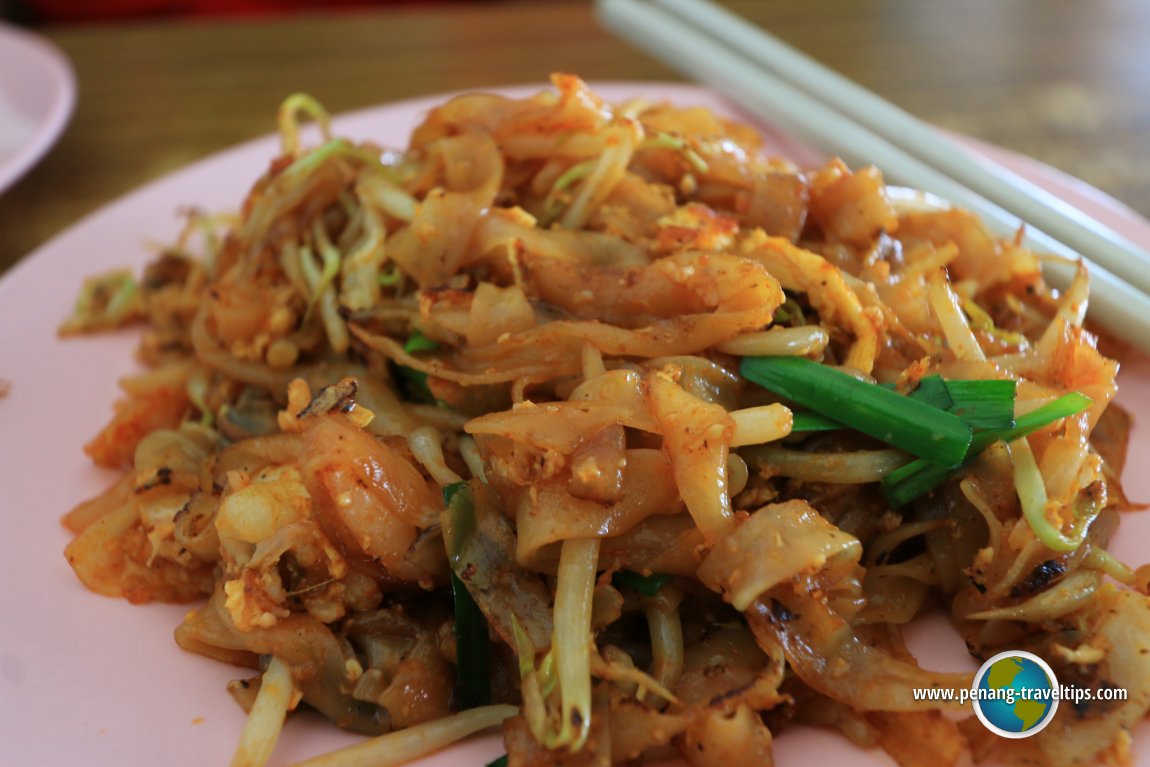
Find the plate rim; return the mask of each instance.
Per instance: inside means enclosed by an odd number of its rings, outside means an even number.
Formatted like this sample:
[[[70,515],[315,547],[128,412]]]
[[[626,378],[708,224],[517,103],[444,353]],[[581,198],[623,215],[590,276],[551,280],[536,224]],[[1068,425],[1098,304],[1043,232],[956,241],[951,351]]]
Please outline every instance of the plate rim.
[[[36,129],[32,136],[15,151],[0,161],[0,193],[6,191],[32,169],[58,141],[74,113],[77,99],[77,85],[75,73],[70,60],[54,42],[38,34],[11,24],[0,22],[0,46],[11,46],[8,52],[18,59],[21,64],[34,68],[52,88],[52,97],[47,110],[36,122]]]

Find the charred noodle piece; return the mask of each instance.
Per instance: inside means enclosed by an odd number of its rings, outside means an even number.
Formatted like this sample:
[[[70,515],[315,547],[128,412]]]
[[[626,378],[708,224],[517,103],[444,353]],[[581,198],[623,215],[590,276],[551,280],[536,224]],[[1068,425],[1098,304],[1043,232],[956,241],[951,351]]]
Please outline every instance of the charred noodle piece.
[[[712,590],[723,593],[726,600],[741,612],[767,591],[803,572],[817,571],[823,568],[831,558],[838,557],[858,562],[863,547],[856,538],[840,530],[821,516],[805,501],[795,500],[766,506],[753,514],[708,554],[699,569],[698,578]]]
[[[786,398],[875,438],[940,465],[958,466],[965,460],[972,437],[970,428],[957,416],[875,385],[866,383],[827,366],[799,357],[746,357],[741,363],[740,372],[746,378]]]
[[[241,632],[229,618],[222,587],[213,596],[207,605],[191,613],[176,630],[176,641],[183,649],[234,663],[253,666],[258,655],[273,655],[290,668],[305,701],[339,726],[361,734],[376,735],[392,730],[391,713],[376,705],[356,700],[347,694],[349,665],[354,659],[351,649],[337,638],[330,628],[309,615],[294,614],[271,628],[254,628]]]
[[[972,675],[926,671],[909,662],[895,658],[881,648],[873,647],[854,634],[849,623],[833,612],[823,600],[807,593],[807,584],[800,584],[796,589],[786,583],[751,604],[745,614],[759,644],[778,644],[782,646],[790,667],[803,682],[820,693],[860,710],[899,711],[925,711],[946,708],[962,710],[957,701],[958,690],[971,687]],[[918,701],[912,693],[915,688],[947,689],[955,692],[954,704]],[[819,587],[810,583],[811,592],[818,593]]]
[[[550,595],[542,578],[521,568],[515,560],[515,533],[502,511],[495,493],[482,483],[475,480],[452,491],[449,503],[442,518],[443,533],[453,574],[460,580],[498,636],[508,646],[515,647],[515,624],[519,625],[536,649],[543,651],[551,645],[552,628]]]

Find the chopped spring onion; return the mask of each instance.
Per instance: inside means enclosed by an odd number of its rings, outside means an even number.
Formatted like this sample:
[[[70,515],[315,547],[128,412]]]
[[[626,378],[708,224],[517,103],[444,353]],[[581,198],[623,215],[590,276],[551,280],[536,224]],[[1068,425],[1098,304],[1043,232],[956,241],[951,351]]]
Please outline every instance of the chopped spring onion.
[[[791,434],[804,432],[823,431],[828,431],[848,428],[842,424],[818,414],[807,411],[793,411]]]
[[[140,310],[141,299],[137,282],[129,270],[117,270],[85,279],[71,314],[59,329],[62,334],[67,334],[118,327],[133,318]]]
[[[488,763],[485,767],[508,767],[508,756],[506,754]]]
[[[443,491],[447,512],[453,519],[453,540],[449,542],[449,558],[452,569],[451,579],[455,614],[454,633],[456,641],[458,694],[457,704],[461,710],[491,704],[490,677],[488,667],[488,627],[485,619],[460,576],[468,566],[460,556],[462,542],[475,528],[473,496],[467,483],[461,482],[446,486]]]
[[[968,318],[972,329],[985,332],[1007,343],[1020,345],[1026,342],[1026,337],[1019,333],[998,328],[994,323],[993,318],[972,299],[964,299],[963,308]]]
[[[938,374],[922,378],[915,389],[907,395],[911,398],[942,410],[950,410],[954,405],[954,401],[948,390],[947,384]]]
[[[397,365],[395,367],[401,392],[406,400],[427,404],[434,403],[436,400],[427,383],[428,374],[405,365]]]
[[[1009,429],[1015,427],[1014,406],[1016,382],[1008,379],[993,379],[989,380],[948,380],[943,383],[953,403],[947,409],[961,418],[973,429]]]
[[[552,195],[559,193],[578,181],[588,176],[593,171],[597,164],[597,159],[584,160],[574,164],[563,173],[558,178],[554,183],[550,191]]]
[[[561,214],[565,203],[559,198],[562,192],[575,183],[587,177],[594,171],[598,161],[597,159],[589,159],[574,164],[561,174],[553,184],[544,201],[544,213],[540,224],[550,224]]]
[[[882,441],[938,464],[957,466],[965,460],[972,438],[971,429],[957,416],[876,385],[861,381],[847,374],[816,362],[798,357],[746,357],[741,363],[740,372],[746,378],[796,403]]]
[[[420,330],[415,330],[409,337],[405,343],[404,350],[407,353],[415,353],[423,351],[433,351],[439,348],[439,342],[426,336]]]
[[[628,588],[642,595],[654,597],[671,576],[657,573],[647,576],[628,570],[619,570],[612,577],[613,586]]]
[[[915,389],[907,396],[958,416],[973,429],[1006,429],[1014,426],[1014,400],[1017,382],[1007,379],[967,380],[945,380],[936,374],[922,378]]]
[[[772,322],[774,324],[787,324],[791,326],[802,326],[807,324],[805,316],[802,307],[793,296],[788,294],[784,291],[785,299],[783,303],[776,308]]]
[[[709,166],[704,158],[680,137],[666,132],[659,132],[643,140],[637,148],[641,150],[646,149],[667,149],[682,152],[684,158],[691,166],[694,171],[701,175],[706,175],[709,171]]]
[[[1077,392],[1072,392],[1017,418],[1013,427],[1005,429],[989,429],[975,433],[965,463],[978,455],[991,444],[1000,440],[1010,442],[1027,435],[1053,422],[1080,412],[1093,404],[1089,398]],[[899,507],[932,490],[951,476],[953,468],[920,459],[888,474],[883,481],[883,489],[889,503],[895,507]]]
[[[402,271],[398,267],[394,267],[389,272],[380,272],[378,279],[380,285],[384,287],[393,287],[400,284],[404,276]]]

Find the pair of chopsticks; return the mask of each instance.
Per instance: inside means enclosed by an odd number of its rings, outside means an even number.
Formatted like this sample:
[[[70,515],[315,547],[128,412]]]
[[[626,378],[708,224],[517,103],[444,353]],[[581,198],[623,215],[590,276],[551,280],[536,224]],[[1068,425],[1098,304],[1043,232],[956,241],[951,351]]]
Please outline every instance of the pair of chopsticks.
[[[1011,238],[1024,225],[1026,247],[1061,257],[1045,263],[1045,274],[1053,285],[1066,287],[1076,268],[1066,261],[1085,257],[1092,280],[1090,315],[1116,336],[1150,353],[1150,254],[1070,205],[1005,168],[967,152],[923,122],[708,0],[596,0],[600,17],[607,26],[667,64],[690,75],[736,101],[740,107],[856,167],[874,164],[889,181],[930,192],[978,215],[995,235]]]

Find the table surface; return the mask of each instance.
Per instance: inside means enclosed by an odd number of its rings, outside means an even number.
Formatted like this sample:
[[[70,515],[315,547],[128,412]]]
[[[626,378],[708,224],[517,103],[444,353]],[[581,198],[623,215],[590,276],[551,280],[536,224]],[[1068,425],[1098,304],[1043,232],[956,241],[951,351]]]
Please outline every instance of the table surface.
[[[78,104],[69,128],[46,158],[0,198],[0,272],[73,222],[131,189],[218,150],[274,129],[274,110],[285,95],[309,91],[334,113],[440,91],[515,83],[545,82],[550,71],[573,71],[586,79],[677,80],[683,79],[601,28],[588,0],[547,0],[430,6],[239,21],[151,21],[40,29],[71,58],[78,80]],[[923,119],[1023,152],[1088,181],[1146,216],[1150,212],[1150,3],[1140,0],[771,0],[731,0],[728,5],[791,43]]]

